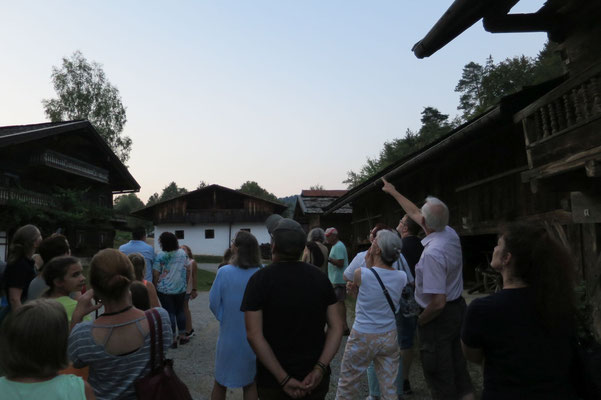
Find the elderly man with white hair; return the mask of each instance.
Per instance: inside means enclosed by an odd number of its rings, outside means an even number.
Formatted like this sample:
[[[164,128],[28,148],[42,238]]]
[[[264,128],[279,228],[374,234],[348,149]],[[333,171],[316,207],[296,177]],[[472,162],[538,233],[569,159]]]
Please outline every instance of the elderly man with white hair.
[[[420,339],[420,350],[425,378],[432,393],[433,399],[474,399],[473,388],[460,342],[460,331],[467,304],[462,296],[463,286],[462,272],[463,266],[460,240],[455,230],[448,226],[449,214],[447,206],[440,200],[429,196],[421,209],[396,190],[394,186],[382,178],[384,185],[382,190],[392,196],[399,204],[412,220],[421,225],[426,235],[422,242],[424,249],[420,259],[415,268],[415,300],[423,309],[418,318],[418,332]]]

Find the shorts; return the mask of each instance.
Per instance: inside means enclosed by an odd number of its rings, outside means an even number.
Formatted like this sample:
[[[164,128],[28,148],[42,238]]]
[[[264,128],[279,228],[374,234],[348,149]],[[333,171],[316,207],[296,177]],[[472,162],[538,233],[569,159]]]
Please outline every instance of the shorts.
[[[337,301],[340,302],[344,302],[346,298],[346,285],[344,284],[334,284],[333,286]]]
[[[401,330],[400,343],[399,343],[401,350],[404,350],[413,348],[415,333],[417,326],[417,316],[406,317],[398,314]]]

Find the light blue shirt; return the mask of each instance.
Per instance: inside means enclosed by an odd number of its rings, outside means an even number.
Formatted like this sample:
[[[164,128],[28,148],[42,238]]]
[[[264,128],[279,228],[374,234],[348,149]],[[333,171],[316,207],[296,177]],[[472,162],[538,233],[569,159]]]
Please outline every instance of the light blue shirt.
[[[144,278],[148,281],[152,282],[152,269],[154,261],[155,255],[153,247],[149,245],[145,242],[141,240],[130,240],[129,242],[119,247],[120,251],[127,255],[134,253],[140,253],[144,258],[146,262],[146,269]]]

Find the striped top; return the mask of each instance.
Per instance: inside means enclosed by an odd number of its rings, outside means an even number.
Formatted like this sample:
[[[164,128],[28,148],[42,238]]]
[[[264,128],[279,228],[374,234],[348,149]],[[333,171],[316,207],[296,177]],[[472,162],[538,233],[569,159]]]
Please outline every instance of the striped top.
[[[108,325],[95,325],[91,322],[83,322],[76,325],[70,334],[68,350],[69,358],[76,368],[90,367],[88,383],[93,387],[97,400],[136,399],[134,384],[135,381],[147,375],[150,371],[150,333],[145,333],[144,345],[134,352],[123,355],[114,355],[106,352],[103,344],[99,344],[94,341],[92,334],[92,328],[97,327],[112,329],[129,324],[135,323],[143,335],[140,323],[145,317],[122,324]],[[172,341],[172,334],[168,312],[162,308],[157,308],[160,316],[163,335],[164,349],[168,349]]]

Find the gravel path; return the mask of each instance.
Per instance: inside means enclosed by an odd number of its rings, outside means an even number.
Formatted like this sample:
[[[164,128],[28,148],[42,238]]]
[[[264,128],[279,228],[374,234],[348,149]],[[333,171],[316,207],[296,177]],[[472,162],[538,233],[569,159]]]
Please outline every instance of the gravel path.
[[[176,374],[187,384],[194,399],[202,400],[209,399],[213,384],[214,358],[216,343],[219,332],[219,325],[210,311],[208,305],[208,292],[200,292],[195,300],[189,301],[193,320],[193,324],[196,334],[188,344],[169,350],[168,357],[174,359]],[[410,380],[414,391],[414,395],[404,396],[405,400],[425,400],[430,398],[426,386],[421,369],[419,357],[415,357],[411,372]],[[330,390],[326,399],[334,399],[338,379],[341,360],[346,342],[345,336],[338,352],[331,364],[332,374],[330,385]],[[481,388],[482,384],[481,371],[479,367],[470,364],[470,373],[475,386]],[[368,395],[367,380],[365,375],[362,380],[362,389],[357,398],[362,400]],[[228,390],[228,399],[242,399],[242,390],[238,389]],[[214,269],[210,264],[202,268],[209,270]]]

